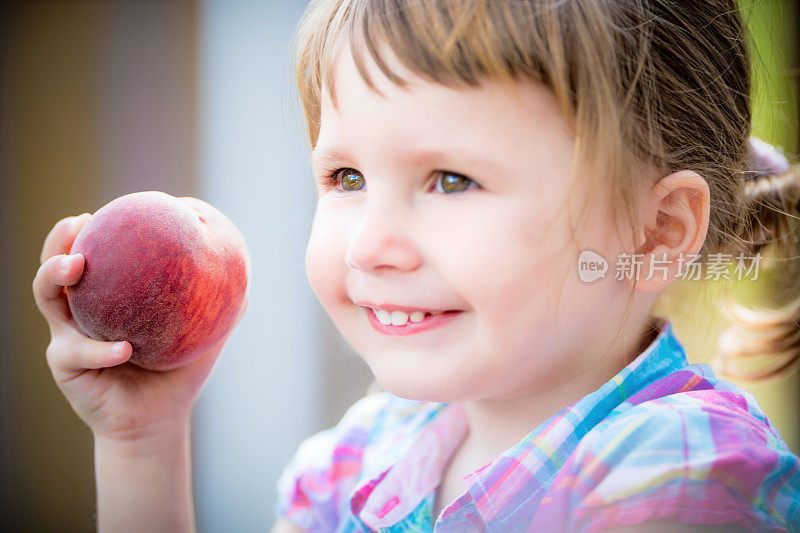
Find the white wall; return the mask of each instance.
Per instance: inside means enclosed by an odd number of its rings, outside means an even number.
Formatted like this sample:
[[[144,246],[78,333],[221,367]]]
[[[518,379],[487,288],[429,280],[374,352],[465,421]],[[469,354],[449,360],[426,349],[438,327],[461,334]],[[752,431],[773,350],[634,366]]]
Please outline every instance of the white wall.
[[[300,441],[322,427],[322,341],[325,319],[305,277],[304,252],[314,208],[314,189],[307,162],[308,154],[292,81],[288,53],[289,39],[306,3],[301,0],[259,1],[203,0],[200,7],[199,96],[199,164],[201,197],[227,214],[244,233],[252,257],[253,273],[248,312],[226,346],[196,405],[193,422],[193,451],[195,500],[198,529],[203,532],[264,532],[272,526],[276,479]]]

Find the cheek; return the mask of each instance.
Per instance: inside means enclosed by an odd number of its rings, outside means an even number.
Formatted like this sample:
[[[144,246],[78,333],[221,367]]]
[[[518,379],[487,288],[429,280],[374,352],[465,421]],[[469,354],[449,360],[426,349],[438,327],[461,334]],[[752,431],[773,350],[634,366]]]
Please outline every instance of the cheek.
[[[556,223],[548,227],[550,218],[521,215],[494,230],[485,240],[485,254],[474,254],[470,269],[483,274],[476,276],[472,301],[475,302],[479,327],[483,330],[481,337],[506,352],[512,358],[519,356],[542,372],[555,361],[528,359],[530,353],[546,353],[549,345],[557,339],[552,339],[552,331],[563,324],[582,304],[580,287],[576,287],[578,254],[570,240],[571,236],[564,225]]]
[[[343,245],[336,237],[335,229],[329,224],[315,216],[315,219],[306,248],[305,261],[306,272],[310,286],[323,306],[328,310],[343,291],[344,270],[345,270]]]
[[[490,216],[474,217],[479,222],[461,229],[461,238],[451,237],[450,243],[458,242],[458,246],[449,246],[448,254],[454,285],[464,290],[463,298],[485,313],[506,317],[518,316],[521,321],[535,309],[542,310],[546,300],[555,296],[571,265],[572,247],[559,248],[566,237],[557,225],[545,232],[547,221],[545,213],[533,213],[527,205],[505,207],[503,216]]]

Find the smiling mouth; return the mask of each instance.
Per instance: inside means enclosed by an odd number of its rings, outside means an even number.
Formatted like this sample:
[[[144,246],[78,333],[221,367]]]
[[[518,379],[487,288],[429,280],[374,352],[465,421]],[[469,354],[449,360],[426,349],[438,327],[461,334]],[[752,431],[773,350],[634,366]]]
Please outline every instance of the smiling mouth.
[[[403,326],[412,323],[420,323],[429,317],[443,314],[451,311],[439,311],[435,312],[417,311],[410,312],[400,311],[389,311],[377,308],[367,308],[372,311],[380,322],[385,325]]]
[[[435,313],[417,312],[409,314],[396,311],[391,313],[378,309],[364,308],[372,327],[378,332],[390,335],[406,335],[418,333],[449,324],[464,311],[456,310]]]

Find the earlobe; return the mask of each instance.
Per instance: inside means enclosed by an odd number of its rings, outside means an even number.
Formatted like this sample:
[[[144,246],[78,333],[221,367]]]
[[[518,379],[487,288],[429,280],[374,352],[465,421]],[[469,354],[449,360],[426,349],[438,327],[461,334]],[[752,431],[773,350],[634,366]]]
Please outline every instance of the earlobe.
[[[665,288],[679,273],[680,264],[686,262],[700,252],[707,234],[710,212],[710,191],[707,183],[696,171],[682,170],[662,178],[652,188],[643,217],[644,225],[642,232],[645,240],[635,252],[641,256],[641,270],[635,287],[638,292],[653,292]],[[634,287],[633,280],[628,280],[629,286]],[[658,275],[652,276],[655,271]]]

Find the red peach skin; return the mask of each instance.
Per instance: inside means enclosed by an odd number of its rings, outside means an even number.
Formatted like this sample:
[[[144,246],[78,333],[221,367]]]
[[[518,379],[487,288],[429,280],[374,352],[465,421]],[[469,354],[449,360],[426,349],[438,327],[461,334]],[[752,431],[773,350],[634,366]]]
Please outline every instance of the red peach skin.
[[[70,249],[70,254],[82,254],[85,260],[83,277],[66,291],[71,312],[80,328],[94,339],[105,341],[124,339],[131,343],[134,350],[129,362],[150,370],[171,370],[197,359],[229,332],[248,292],[251,269],[249,254],[244,238],[233,223],[216,208],[198,199],[189,197],[177,198],[159,191],[144,191],[119,197],[98,210],[80,231]]]

